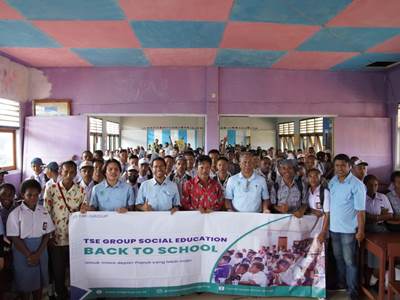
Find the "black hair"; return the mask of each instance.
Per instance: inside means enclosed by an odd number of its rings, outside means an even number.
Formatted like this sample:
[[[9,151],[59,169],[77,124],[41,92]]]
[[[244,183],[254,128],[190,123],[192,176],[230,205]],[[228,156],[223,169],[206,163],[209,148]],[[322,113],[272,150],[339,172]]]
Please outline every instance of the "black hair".
[[[195,155],[193,151],[189,150],[185,151],[184,151],[183,155],[186,156],[190,156],[195,157]]]
[[[122,168],[120,162],[118,160],[114,159],[110,159],[106,161],[103,167],[103,171],[104,175],[105,175],[107,168],[109,164],[113,163],[117,164],[118,167],[120,172],[122,172]]]
[[[151,166],[153,166],[154,162],[158,161],[162,161],[164,165],[165,166],[166,166],[166,162],[165,162],[164,158],[160,157],[157,157],[153,159],[151,163]]]
[[[138,159],[138,156],[132,153],[130,153],[128,157],[129,161],[131,159]]]
[[[319,174],[317,175],[321,175],[321,171],[319,169],[315,168],[310,168],[312,169],[308,170],[307,175],[308,175],[313,172]]]
[[[104,159],[95,159],[94,161],[93,159],[93,164],[97,162],[103,164],[105,163]]]
[[[220,154],[219,150],[215,149],[211,149],[208,153],[208,155],[212,154],[215,153],[213,154],[218,154],[219,155]]]
[[[122,149],[118,152],[121,153],[128,153],[127,149]]]
[[[241,265],[240,263],[238,267],[243,267],[245,270],[247,272],[249,268],[249,264],[243,263],[241,263]]]
[[[255,262],[251,264],[253,265],[251,266],[255,266],[261,271],[265,270],[264,269],[264,264],[260,262]]]
[[[94,154],[97,154],[102,157],[104,156],[104,154],[102,150],[96,150],[95,149]]]
[[[335,156],[334,159],[334,163],[337,160],[344,161],[348,164],[351,165],[351,161],[348,155],[344,154],[339,154]]]
[[[374,180],[378,181],[379,182],[378,178],[374,175],[373,174],[369,174],[366,176],[365,177],[363,181],[364,184],[367,185],[369,181]]]
[[[77,170],[77,166],[75,162],[71,160],[67,161],[66,161],[62,163],[60,169],[61,169],[65,166],[71,167],[75,169],[76,170]]]
[[[217,161],[223,160],[224,161],[228,163],[229,163],[229,160],[224,156],[220,156]]]
[[[205,162],[209,163],[211,166],[212,162],[212,161],[210,157],[205,155],[200,155],[197,160],[197,164],[203,164]]]
[[[21,195],[25,194],[25,192],[29,189],[36,189],[39,193],[40,194],[42,190],[42,188],[39,182],[34,179],[29,179],[25,181],[24,181],[21,186]]]
[[[223,259],[227,262],[229,263],[231,259],[232,258],[228,255],[225,255],[221,258]]]
[[[86,153],[90,153],[92,155],[94,154],[89,150],[84,150],[82,153],[82,155]]]
[[[396,171],[392,172],[392,173],[390,177],[391,182],[393,182],[394,184],[395,178],[400,177],[400,171]]]
[[[0,191],[4,189],[7,190],[11,191],[14,195],[16,193],[16,189],[15,189],[14,185],[13,185],[9,183],[4,183],[0,185]]]
[[[168,158],[174,160],[174,159],[171,155],[167,155],[164,157],[164,161],[165,160]]]

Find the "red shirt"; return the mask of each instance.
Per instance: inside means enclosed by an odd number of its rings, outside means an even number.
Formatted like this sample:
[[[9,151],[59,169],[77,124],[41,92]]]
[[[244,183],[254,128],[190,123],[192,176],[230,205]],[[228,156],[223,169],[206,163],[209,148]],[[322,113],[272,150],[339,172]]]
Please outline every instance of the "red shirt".
[[[205,209],[219,210],[223,207],[224,203],[224,199],[222,189],[220,185],[216,180],[209,178],[207,184],[203,185],[203,184],[198,176],[197,176],[189,180],[184,183],[183,187],[181,203],[183,209],[188,210],[196,210],[201,207]]]

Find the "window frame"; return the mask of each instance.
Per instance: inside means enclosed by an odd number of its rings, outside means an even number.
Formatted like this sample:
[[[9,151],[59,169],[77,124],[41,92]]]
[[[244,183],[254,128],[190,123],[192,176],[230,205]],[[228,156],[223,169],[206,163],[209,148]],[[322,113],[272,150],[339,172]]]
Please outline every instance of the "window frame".
[[[0,166],[3,170],[10,171],[18,170],[17,169],[17,145],[16,140],[17,130],[16,128],[12,128],[0,127],[0,132],[12,133],[13,139],[13,165],[9,166]]]
[[[323,127],[323,121],[324,123],[323,117],[312,117],[314,118],[309,118],[300,120],[299,123],[300,141],[300,145],[303,150],[305,150],[309,147],[314,147],[318,153],[319,150],[320,151],[324,151],[325,146],[323,142],[323,134],[324,136]],[[322,130],[320,131],[316,131],[316,123],[317,119],[322,119]],[[312,128],[313,126],[313,131],[311,132],[308,131],[308,124],[311,120],[313,121]],[[307,132],[302,132],[302,122],[306,122],[306,126],[305,131]]]
[[[278,123],[278,130],[279,144],[281,148],[281,150],[286,149],[291,150],[295,150],[295,142],[294,125],[295,121],[290,121],[292,122],[288,122]],[[280,129],[281,125],[284,128],[286,124],[287,128],[287,133],[281,133]],[[285,129],[282,130],[285,131]]]

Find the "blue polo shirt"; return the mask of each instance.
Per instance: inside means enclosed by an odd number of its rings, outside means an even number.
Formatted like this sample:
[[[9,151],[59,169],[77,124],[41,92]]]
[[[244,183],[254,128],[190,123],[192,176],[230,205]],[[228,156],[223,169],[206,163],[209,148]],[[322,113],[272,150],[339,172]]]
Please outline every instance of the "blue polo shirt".
[[[366,205],[366,192],[364,184],[350,172],[342,183],[339,181],[337,176],[333,177],[329,183],[330,197],[330,231],[338,233],[355,233],[358,225],[357,214],[360,211],[365,211]]]
[[[241,172],[233,176],[228,179],[228,181],[225,192],[225,198],[231,200],[233,205],[234,209],[240,212],[261,212],[261,206],[262,200],[269,199],[269,195],[267,186],[265,178],[259,175],[254,172],[250,178],[245,178]]]
[[[165,211],[169,210],[173,207],[180,206],[180,197],[178,189],[177,184],[171,181],[167,177],[162,184],[158,183],[155,178],[153,178],[142,183],[139,189],[138,195],[136,203],[138,205],[144,204],[146,200],[152,206],[153,210],[158,211]]]
[[[110,186],[107,182],[107,180],[103,180],[102,182],[94,186],[92,192],[91,196],[90,205],[94,207],[100,211],[114,211],[119,208],[127,208],[135,204],[135,199],[133,190],[131,186],[124,182],[120,181],[114,186]]]

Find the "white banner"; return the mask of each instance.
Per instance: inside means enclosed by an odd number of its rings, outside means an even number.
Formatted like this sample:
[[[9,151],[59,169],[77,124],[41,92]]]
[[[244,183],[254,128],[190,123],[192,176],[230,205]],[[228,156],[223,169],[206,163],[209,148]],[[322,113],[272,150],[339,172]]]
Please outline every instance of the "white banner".
[[[325,297],[325,258],[323,246],[316,239],[323,222],[312,215],[298,219],[290,215],[217,212],[209,214],[201,214],[197,212],[178,212],[171,216],[168,212],[133,212],[122,214],[111,212],[90,212],[85,215],[76,213],[71,216],[69,228],[70,232],[71,299],[86,299],[100,297],[149,297],[172,296],[201,292],[255,296],[284,296]]]

